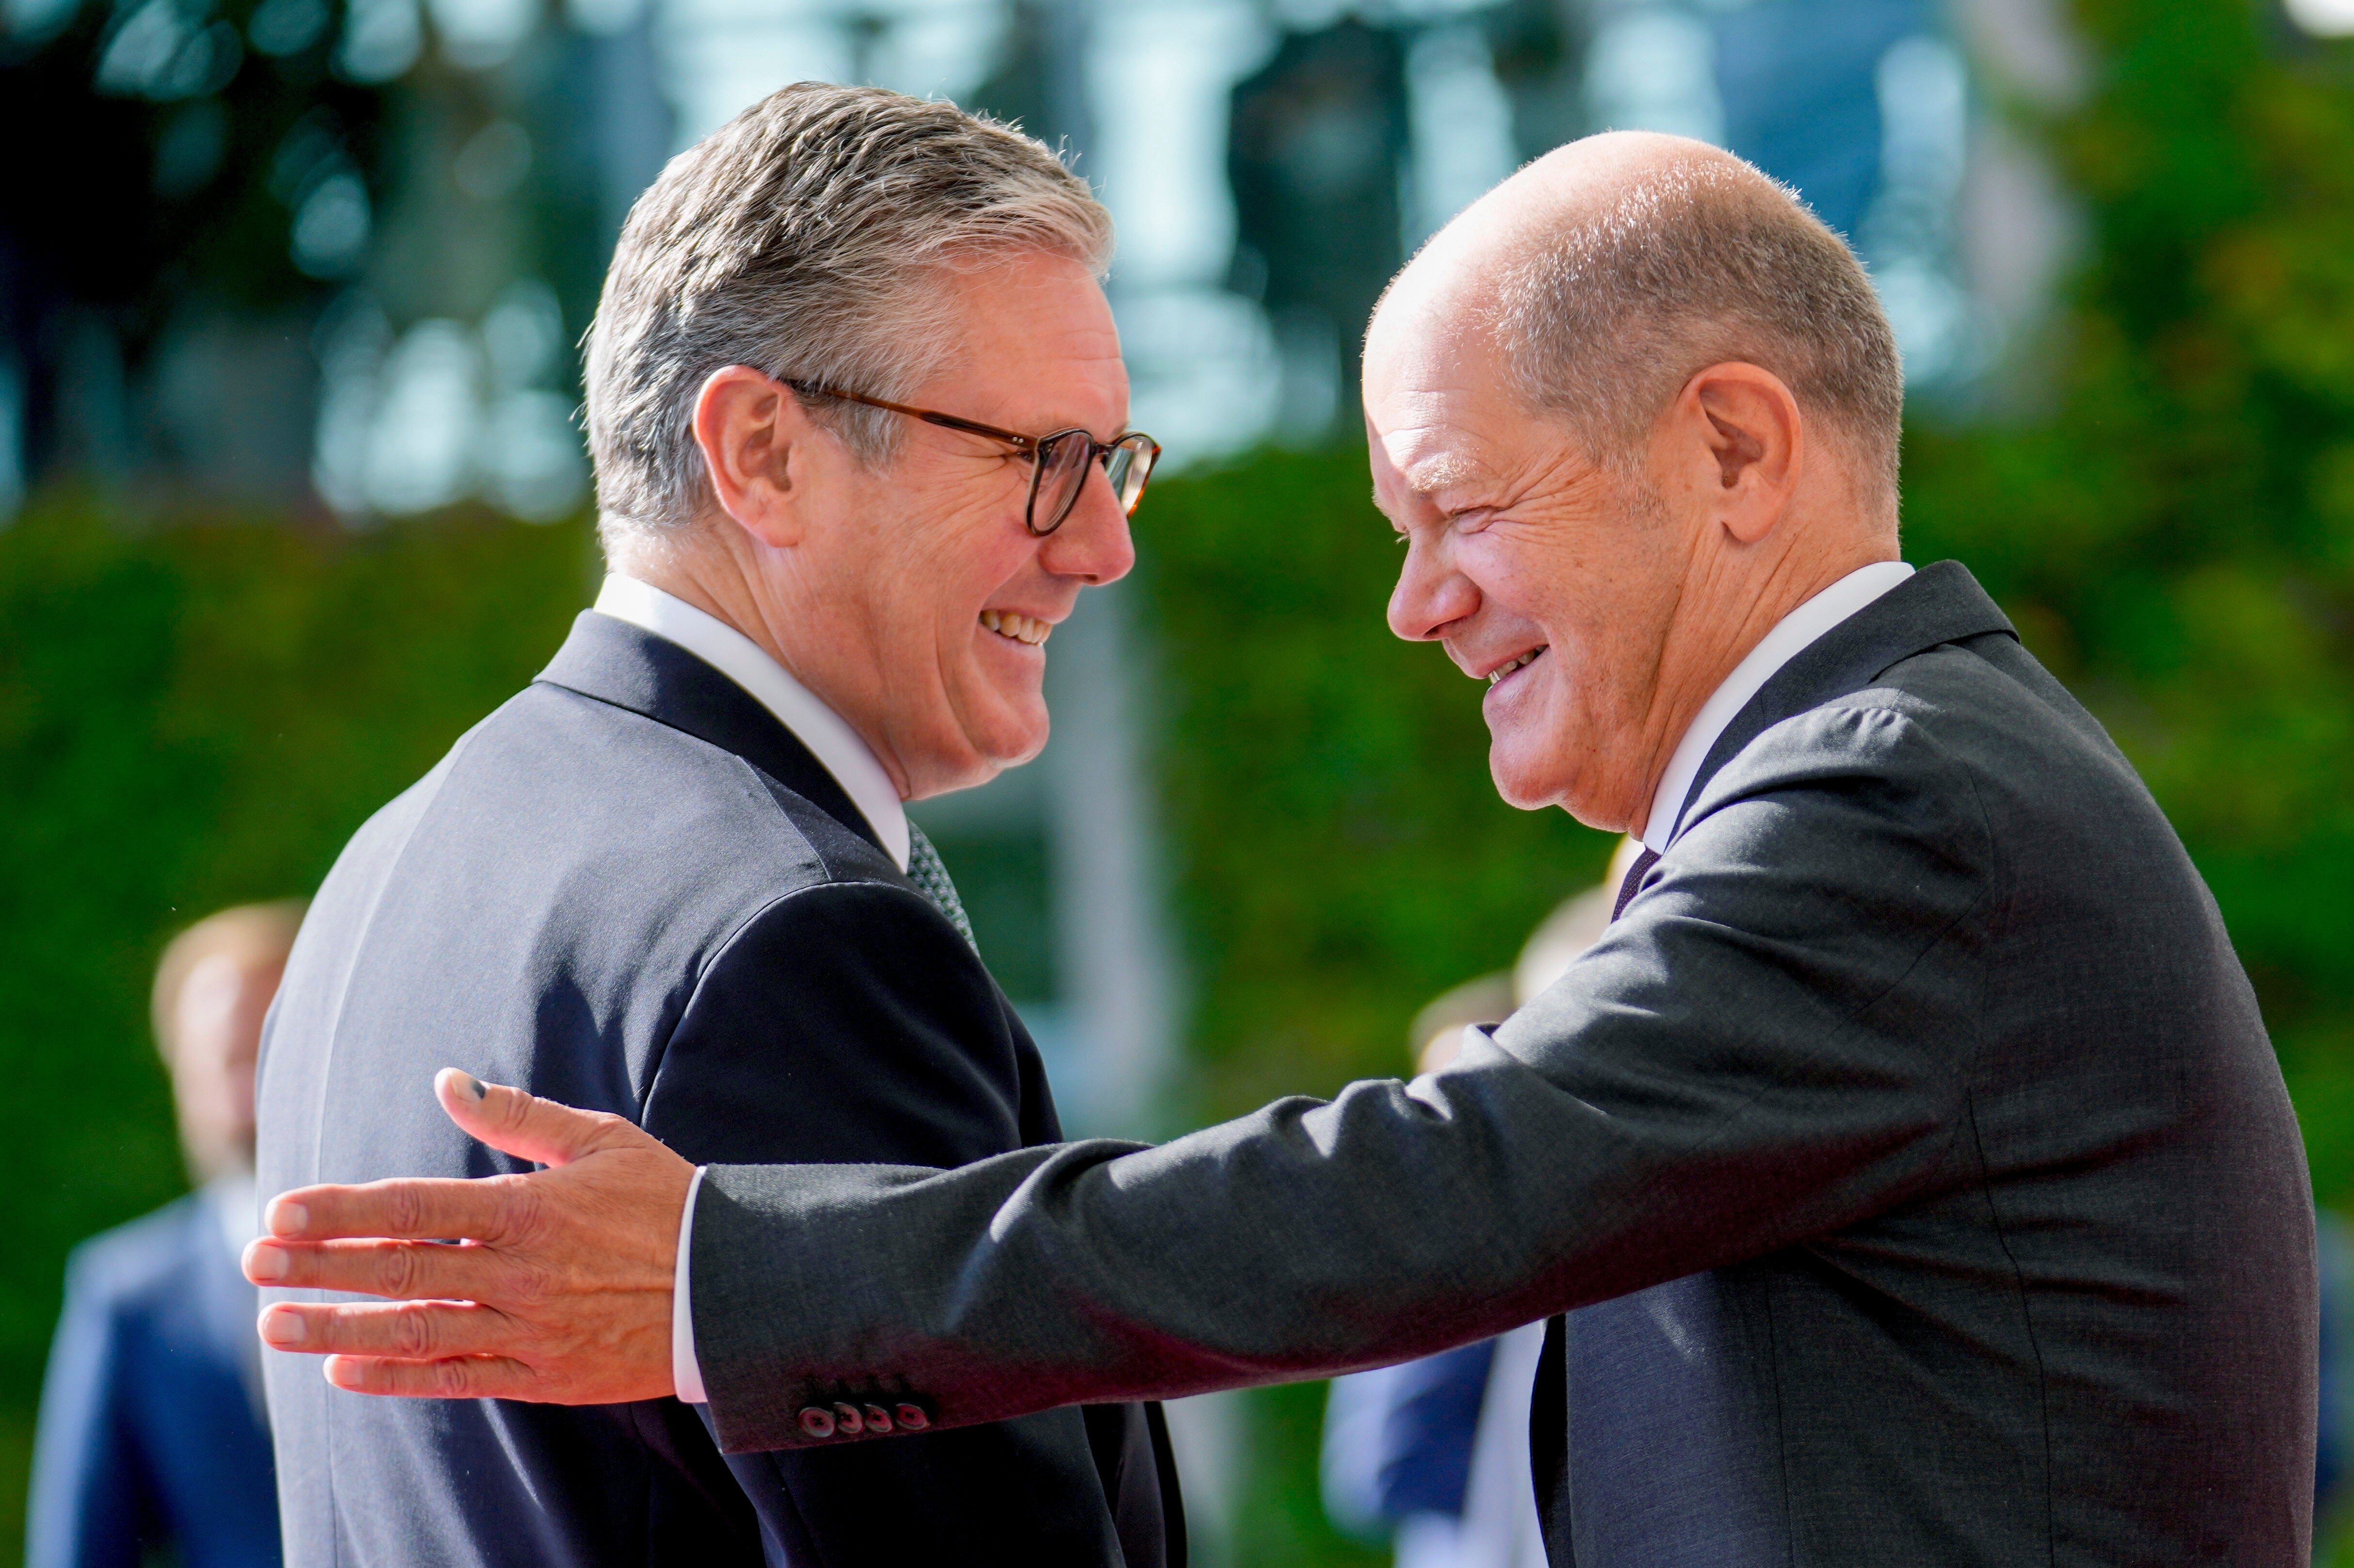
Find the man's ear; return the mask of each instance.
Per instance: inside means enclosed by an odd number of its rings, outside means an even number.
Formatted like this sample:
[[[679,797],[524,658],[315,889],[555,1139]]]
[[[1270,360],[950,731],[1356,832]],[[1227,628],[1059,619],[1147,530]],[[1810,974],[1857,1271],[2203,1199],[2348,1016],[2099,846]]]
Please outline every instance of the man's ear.
[[[693,429],[719,510],[751,536],[775,548],[799,544],[806,529],[802,513],[819,429],[792,389],[755,368],[738,365],[716,370],[702,387],[694,408]]]
[[[1679,401],[1680,423],[1696,436],[1709,456],[1712,507],[1730,535],[1743,544],[1757,543],[1779,522],[1797,489],[1807,445],[1804,421],[1794,396],[1779,378],[1755,365],[1730,361],[1702,370],[1689,380]]]

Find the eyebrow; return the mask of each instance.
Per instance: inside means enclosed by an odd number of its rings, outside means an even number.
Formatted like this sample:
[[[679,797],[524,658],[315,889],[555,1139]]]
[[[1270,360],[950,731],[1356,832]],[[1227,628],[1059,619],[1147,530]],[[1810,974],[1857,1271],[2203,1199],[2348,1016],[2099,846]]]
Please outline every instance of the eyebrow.
[[[1458,453],[1449,451],[1437,454],[1415,465],[1407,474],[1401,475],[1408,491],[1419,496],[1428,497],[1441,491],[1475,482],[1484,476],[1476,461]]]

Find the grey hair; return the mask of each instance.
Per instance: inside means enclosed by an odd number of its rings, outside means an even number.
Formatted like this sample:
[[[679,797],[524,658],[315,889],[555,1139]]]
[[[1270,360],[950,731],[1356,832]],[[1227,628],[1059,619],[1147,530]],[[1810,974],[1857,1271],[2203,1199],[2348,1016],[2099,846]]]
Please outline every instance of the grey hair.
[[[1699,150],[1636,173],[1602,202],[1585,205],[1532,242],[1505,270],[1489,318],[1521,395],[1534,407],[1566,416],[1587,440],[1591,457],[1623,476],[1632,474],[1651,423],[1695,372],[1722,361],[1746,361],[1772,372],[1787,385],[1803,410],[1842,434],[1866,481],[1885,483],[1885,504],[1894,507],[1903,408],[1903,373],[1894,337],[1864,269],[1845,242],[1806,207],[1796,192],[1735,157]]]
[[[743,364],[777,376],[896,399],[905,397],[946,362],[957,341],[950,292],[936,286],[940,271],[1030,251],[1068,257],[1101,276],[1112,248],[1111,218],[1085,182],[1035,139],[948,103],[870,89],[803,82],[778,90],[673,160],[630,211],[586,345],[586,408],[602,535],[680,528],[705,514],[713,498],[691,424],[701,387],[718,369]],[[896,415],[822,398],[812,408],[870,466],[888,461],[901,435]]]

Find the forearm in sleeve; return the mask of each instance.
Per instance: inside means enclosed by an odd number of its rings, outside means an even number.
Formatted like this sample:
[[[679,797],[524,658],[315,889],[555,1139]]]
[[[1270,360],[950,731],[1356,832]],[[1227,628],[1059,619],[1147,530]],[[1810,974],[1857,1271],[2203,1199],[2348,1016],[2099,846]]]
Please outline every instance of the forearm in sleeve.
[[[1150,1397],[1320,1375],[1429,1353],[1585,1304],[1773,1250],[1870,1214],[1932,1181],[1952,1148],[1978,993],[1967,920],[1988,885],[1983,837],[1884,783],[1797,803],[1787,791],[1726,806],[1690,832],[1618,926],[1554,988],[1441,1075],[1354,1085],[1330,1104],[1296,1098],[1155,1149],[1100,1141],[1022,1150],[949,1171],[884,1166],[713,1166],[701,1191],[695,1235],[695,1330],[716,1427],[730,1450],[797,1445],[796,1412],[827,1385],[858,1383],[907,1389],[945,1426],[996,1419],[1061,1404]]]

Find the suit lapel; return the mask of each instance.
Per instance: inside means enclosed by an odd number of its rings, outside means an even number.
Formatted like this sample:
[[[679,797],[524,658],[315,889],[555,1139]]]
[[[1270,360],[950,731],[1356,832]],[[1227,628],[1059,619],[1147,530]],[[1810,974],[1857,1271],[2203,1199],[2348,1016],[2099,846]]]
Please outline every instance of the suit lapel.
[[[826,768],[777,717],[733,680],[675,643],[612,617],[586,610],[577,617],[571,634],[536,680],[639,714],[742,758],[881,851],[875,830]]]
[[[1925,567],[1808,646],[1763,685],[1727,726],[1704,758],[1686,793],[1682,811],[1670,835],[1680,831],[1714,774],[1772,726],[1840,695],[1867,688],[1890,667],[1926,649],[1993,631],[2016,636],[2016,630],[1962,564],[1948,560]]]
[[[1890,667],[1928,648],[1991,632],[2017,635],[2014,628],[1967,569],[1954,561],[1927,566],[1809,645],[1775,674],[1741,710],[1711,748],[1689,788],[1677,832],[1715,773],[1773,725],[1845,694],[1867,688]],[[1530,1446],[1543,1537],[1550,1562],[1564,1565],[1575,1562],[1567,1449],[1568,1425],[1566,1318],[1550,1319],[1532,1397]],[[1653,856],[1648,850],[1620,893],[1619,908]]]

